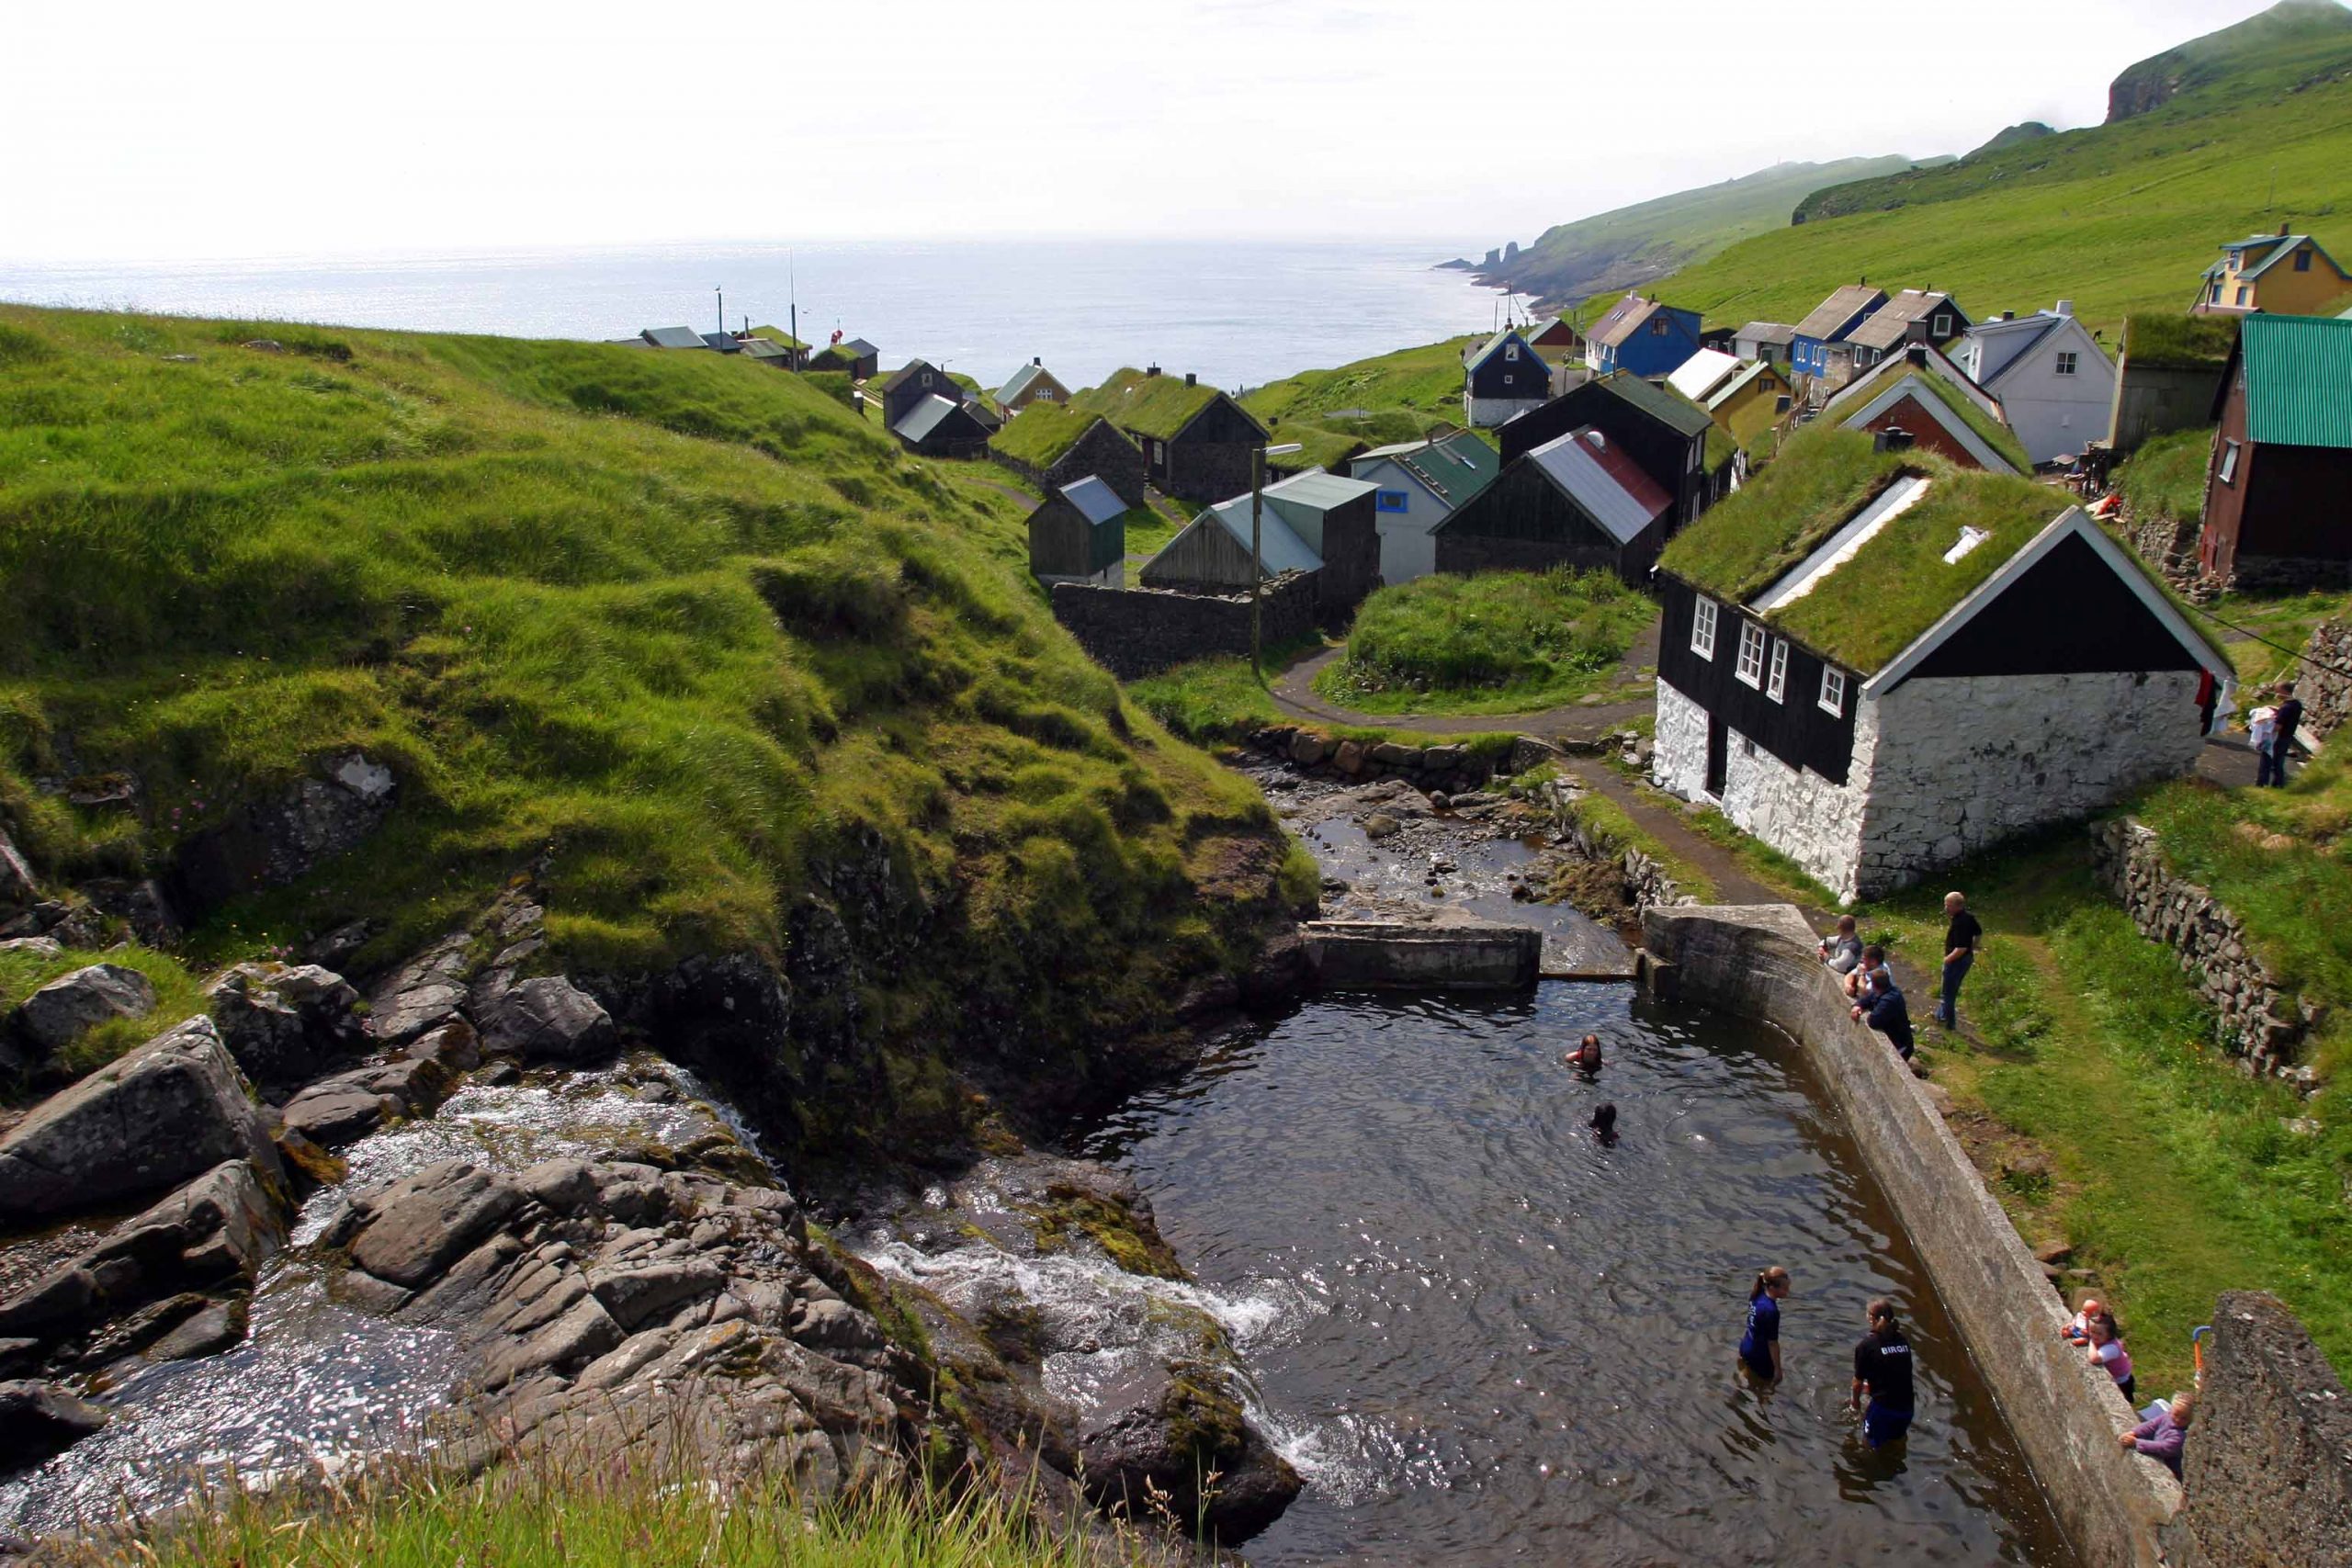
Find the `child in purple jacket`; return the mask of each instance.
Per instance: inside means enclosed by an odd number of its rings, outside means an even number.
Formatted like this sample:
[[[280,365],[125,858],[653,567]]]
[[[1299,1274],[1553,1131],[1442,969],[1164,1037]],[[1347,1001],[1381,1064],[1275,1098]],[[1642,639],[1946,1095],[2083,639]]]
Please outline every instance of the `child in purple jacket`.
[[[2134,1451],[2163,1462],[2177,1478],[2182,1472],[2182,1456],[2188,1427],[2194,1417],[2196,1396],[2194,1390],[2177,1395],[2165,1412],[2119,1435],[2119,1445],[2124,1451]]]

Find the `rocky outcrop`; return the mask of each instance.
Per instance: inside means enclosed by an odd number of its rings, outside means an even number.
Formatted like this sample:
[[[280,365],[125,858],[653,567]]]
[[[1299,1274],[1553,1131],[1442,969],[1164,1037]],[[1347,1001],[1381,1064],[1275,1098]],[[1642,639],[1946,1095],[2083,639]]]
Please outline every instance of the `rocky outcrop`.
[[[243,807],[220,826],[194,834],[178,848],[168,886],[174,905],[192,915],[213,909],[240,895],[289,884],[325,862],[356,848],[379,828],[396,804],[397,784],[390,769],[356,751],[326,761],[318,777],[305,778],[275,796]]]
[[[279,1179],[279,1164],[266,1124],[210,1020],[198,1018],[178,1025],[37,1106],[0,1140],[0,1232],[91,1211],[174,1185],[227,1160],[249,1160],[271,1180]]]
[[[395,1044],[416,1037],[456,1019],[469,997],[470,932],[459,931],[441,939],[399,967],[378,984],[371,997],[368,1032],[377,1041]]]
[[[103,1410],[58,1387],[41,1382],[16,1381],[0,1383],[0,1474],[30,1468],[99,1428],[107,1418]]]
[[[2157,832],[2130,818],[2116,818],[2092,825],[2095,869],[2144,937],[2168,947],[2215,1011],[2220,1040],[2248,1076],[2282,1078],[2310,1092],[2320,1083],[2315,1066],[2301,1061],[2306,1038],[2319,1021],[2319,1010],[2286,988],[2257,954],[2242,920],[2205,888],[2176,874],[2165,855]]]
[[[33,1055],[43,1057],[64,1048],[89,1030],[112,1020],[141,1018],[153,1010],[158,998],[153,983],[138,971],[107,963],[78,969],[40,987],[17,1007],[6,1021],[9,1031]]]
[[[366,1040],[358,993],[338,975],[315,965],[291,966],[254,962],[237,965],[217,977],[206,991],[210,1014],[223,1042],[241,1069],[256,1084],[273,1086],[300,1082],[356,1051]]]
[[[1450,744],[1407,745],[1394,742],[1369,743],[1334,738],[1311,728],[1276,725],[1252,733],[1248,743],[1251,750],[1289,767],[1304,776],[1360,783],[1396,778],[1425,793],[1449,794],[1477,788],[1492,777],[1493,767],[1464,747]]]
[[[2294,671],[2298,695],[2304,705],[2305,712],[2301,732],[2313,741],[2323,740],[2352,716],[2352,621],[2332,617],[2315,626],[2303,649],[2302,660]]]
[[[0,917],[13,916],[28,908],[39,899],[38,886],[28,863],[5,831],[0,831]]]
[[[1182,1534],[1208,1533],[1222,1542],[1238,1542],[1262,1530],[1283,1513],[1304,1487],[1299,1473],[1249,1423],[1238,1397],[1221,1370],[1199,1363],[1179,1363],[1162,1372],[1135,1403],[1087,1434],[1079,1447],[1083,1485],[1096,1506],[1125,1517],[1149,1521],[1164,1506]]]
[[[617,1031],[605,1008],[564,976],[545,976],[522,981],[491,992],[476,1010],[484,1047],[494,1053],[518,1055],[527,1061],[578,1062],[609,1055],[617,1043]]]
[[[362,1066],[311,1083],[288,1099],[280,1111],[282,1125],[322,1148],[333,1149],[354,1141],[392,1118],[429,1115],[454,1087],[458,1076],[479,1065],[481,1058],[473,1028],[461,1019],[456,1019],[406,1043],[386,1048],[378,1058]]]

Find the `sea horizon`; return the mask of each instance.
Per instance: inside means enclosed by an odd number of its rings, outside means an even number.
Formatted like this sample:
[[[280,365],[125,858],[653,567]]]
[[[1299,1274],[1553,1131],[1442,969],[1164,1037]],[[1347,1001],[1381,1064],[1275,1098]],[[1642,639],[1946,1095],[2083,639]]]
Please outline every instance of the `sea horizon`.
[[[797,298],[801,338],[820,344],[836,330],[877,344],[886,369],[918,355],[993,388],[1034,356],[1072,387],[1095,384],[1121,367],[1154,365],[1231,389],[1487,329],[1526,300],[1469,282],[1442,242],[976,240],[502,247],[187,260],[0,263],[0,300],[21,304],[352,327],[599,341],[631,338],[640,328],[684,324],[706,333],[724,326],[788,325]]]

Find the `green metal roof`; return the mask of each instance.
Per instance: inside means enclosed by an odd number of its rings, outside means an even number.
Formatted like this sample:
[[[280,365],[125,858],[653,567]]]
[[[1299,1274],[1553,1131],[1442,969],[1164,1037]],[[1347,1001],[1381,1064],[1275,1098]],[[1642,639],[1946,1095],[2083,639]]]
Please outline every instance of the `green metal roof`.
[[[2352,449],[2352,320],[2256,314],[2244,320],[2238,339],[2245,388],[2249,439],[2261,443]]]
[[[1656,386],[1642,378],[1621,371],[1602,378],[1597,384],[1688,436],[1713,428],[1713,420],[1703,409],[1676,392]]]

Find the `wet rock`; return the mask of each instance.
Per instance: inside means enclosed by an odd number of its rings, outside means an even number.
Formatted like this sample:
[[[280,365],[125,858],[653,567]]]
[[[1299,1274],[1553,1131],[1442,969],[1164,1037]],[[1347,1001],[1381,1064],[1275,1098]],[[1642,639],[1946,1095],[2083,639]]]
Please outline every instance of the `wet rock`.
[[[0,1230],[92,1210],[181,1181],[232,1158],[247,1160],[273,1180],[280,1175],[277,1157],[263,1117],[247,1097],[243,1079],[209,1019],[198,1018],[180,1024],[40,1104],[0,1140]]]
[[[169,884],[174,904],[192,913],[208,911],[243,893],[288,885],[318,865],[359,845],[378,828],[395,805],[398,785],[390,769],[356,752],[327,761],[319,776],[302,780],[277,796],[242,807],[221,825],[195,834],[181,846]]]
[[[586,1271],[587,1287],[616,1323],[630,1330],[667,1318],[683,1306],[716,1294],[725,1283],[725,1276],[710,1263],[699,1258],[660,1259],[639,1265],[599,1266]]]
[[[153,1360],[193,1359],[228,1350],[244,1339],[248,1327],[248,1308],[243,1300],[212,1303],[197,1312],[148,1348],[147,1356]]]
[[[1222,1543],[1234,1544],[1258,1533],[1277,1518],[1304,1486],[1299,1475],[1252,1427],[1222,1374],[1197,1364],[1178,1364],[1136,1403],[1083,1436],[1079,1444],[1085,1490],[1099,1507],[1139,1520],[1157,1517],[1149,1499],[1157,1494],[1188,1531],[1196,1519]],[[1218,1476],[1213,1497],[1203,1498],[1201,1481],[1213,1472]]]
[[[0,1383],[0,1472],[17,1472],[41,1462],[102,1427],[107,1412],[53,1385],[42,1382],[18,1381]]]
[[[1289,754],[1292,761],[1300,767],[1312,767],[1323,761],[1329,753],[1329,744],[1322,737],[1307,732],[1300,732],[1290,742]]]
[[[518,1054],[526,1060],[580,1061],[609,1053],[617,1043],[617,1032],[603,1006],[563,976],[549,976],[522,981],[501,992],[481,1015],[483,1043],[493,1052]]]
[[[367,1031],[379,1041],[396,1044],[413,1040],[454,1020],[469,996],[465,976],[469,939],[466,932],[456,932],[434,944],[387,976],[373,992]]]
[[[453,1160],[435,1164],[356,1202],[349,1252],[356,1265],[379,1280],[412,1290],[447,1269],[522,1205],[526,1194],[508,1179],[469,1162]]]
[[[377,1091],[362,1084],[338,1079],[311,1087],[288,1103],[281,1113],[286,1128],[300,1134],[322,1148],[335,1149],[356,1140],[385,1122],[404,1113],[405,1107],[396,1096]]]
[[[110,964],[97,964],[73,972],[37,989],[9,1016],[8,1026],[35,1054],[45,1056],[65,1047],[87,1031],[113,1019],[143,1017],[153,1010],[157,998],[153,983],[135,970]]]
[[[1249,1006],[1264,1008],[1299,995],[1308,984],[1309,971],[1306,950],[1302,934],[1295,927],[1287,927],[1266,940],[1250,967],[1238,982],[1240,999]]]
[[[13,915],[29,907],[38,900],[38,885],[27,862],[6,833],[0,831],[0,914]]]
[[[291,967],[272,964],[243,964],[221,974],[207,990],[209,1009],[226,1046],[250,1078],[266,1086],[299,1082],[329,1063],[355,1052],[366,1040],[357,991],[334,972],[313,965]]]

